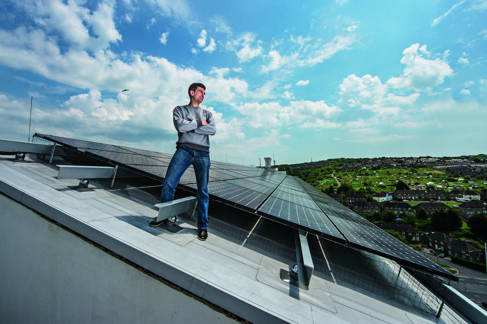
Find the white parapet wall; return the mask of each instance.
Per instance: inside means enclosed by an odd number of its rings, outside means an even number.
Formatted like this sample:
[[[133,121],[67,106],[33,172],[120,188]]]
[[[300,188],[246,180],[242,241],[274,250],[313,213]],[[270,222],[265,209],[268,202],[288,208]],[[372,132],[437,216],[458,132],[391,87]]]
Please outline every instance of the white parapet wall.
[[[99,247],[50,221],[6,196],[0,194],[0,292],[0,322],[5,323],[229,323],[235,321],[218,309],[154,276],[147,274],[142,270],[107,252]]]

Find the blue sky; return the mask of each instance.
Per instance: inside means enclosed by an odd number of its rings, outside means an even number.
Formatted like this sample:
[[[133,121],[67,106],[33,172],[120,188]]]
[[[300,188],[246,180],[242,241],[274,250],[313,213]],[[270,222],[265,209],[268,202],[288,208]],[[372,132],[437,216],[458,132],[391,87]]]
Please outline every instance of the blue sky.
[[[213,160],[257,165],[260,157],[273,155],[278,163],[292,163],[340,157],[413,156],[425,155],[440,156],[487,153],[487,0],[404,0],[390,1],[366,0],[304,1],[206,1],[147,0],[103,1],[61,0],[7,1],[0,3],[0,138],[26,141],[28,136],[30,97],[34,97],[32,131],[143,148],[170,153],[174,152],[177,137],[171,120],[173,107],[188,103],[187,88],[191,82],[202,82],[208,85],[203,105],[214,112],[218,133],[211,139]]]

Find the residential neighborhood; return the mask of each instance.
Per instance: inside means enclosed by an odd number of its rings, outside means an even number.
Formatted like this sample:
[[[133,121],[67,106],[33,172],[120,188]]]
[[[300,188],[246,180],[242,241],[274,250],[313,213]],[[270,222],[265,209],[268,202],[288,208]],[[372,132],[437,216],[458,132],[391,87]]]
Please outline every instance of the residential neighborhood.
[[[424,157],[348,159],[336,159],[282,166],[280,168],[298,176],[377,225],[414,247],[432,255],[485,265],[484,238],[482,232],[483,224],[487,224],[487,162],[486,155],[481,155],[446,158]]]

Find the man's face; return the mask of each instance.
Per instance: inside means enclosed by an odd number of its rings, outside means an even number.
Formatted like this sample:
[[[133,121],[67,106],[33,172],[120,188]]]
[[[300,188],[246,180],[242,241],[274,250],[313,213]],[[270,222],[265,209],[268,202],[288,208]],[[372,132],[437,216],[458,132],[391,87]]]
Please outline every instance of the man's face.
[[[190,91],[191,97],[193,100],[199,103],[203,102],[205,95],[205,89],[204,89],[201,87],[197,87],[194,91]]]

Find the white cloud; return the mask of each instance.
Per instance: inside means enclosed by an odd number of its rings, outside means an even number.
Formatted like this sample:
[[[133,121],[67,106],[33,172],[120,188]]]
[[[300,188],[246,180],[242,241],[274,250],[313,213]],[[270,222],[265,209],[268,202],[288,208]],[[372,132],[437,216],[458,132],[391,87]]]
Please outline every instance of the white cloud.
[[[461,90],[460,93],[461,95],[466,96],[470,96],[471,94],[470,90],[465,88]]]
[[[485,0],[473,0],[472,2],[471,0],[471,5],[470,9],[473,10],[477,10],[482,11],[487,9],[487,1]]]
[[[85,113],[89,114],[100,122],[113,121],[128,121],[134,113],[123,106],[120,102],[113,99],[102,100],[101,92],[95,88],[86,93],[72,96],[65,103],[65,105],[69,111],[73,112],[80,118],[84,117]],[[128,101],[123,97],[126,95],[120,95],[119,99],[122,101]]]
[[[464,57],[460,57],[458,60],[458,63],[463,64],[469,64],[469,62],[468,58]]]
[[[373,77],[367,74],[361,78],[353,74],[345,78],[340,85],[340,102],[341,102],[351,107],[358,107],[364,109],[375,109],[381,106],[386,90],[378,76]]]
[[[437,25],[444,19],[449,15],[457,8],[465,3],[466,0],[461,0],[448,9],[447,11],[438,17],[434,19],[431,25],[433,27]]]
[[[232,33],[231,27],[229,27],[225,20],[221,17],[214,17],[210,19],[210,22],[214,24],[215,26],[215,31],[219,33],[222,33],[227,35],[231,35]]]
[[[257,102],[245,103],[236,107],[242,115],[246,116],[246,125],[253,128],[262,128],[260,127],[270,128],[289,127],[294,125],[307,128],[314,127],[323,127],[332,128],[338,124],[329,120],[333,116],[339,113],[340,109],[336,106],[331,106],[322,101],[296,100],[289,102],[289,105],[284,106],[277,102],[271,102],[259,103]]]
[[[131,23],[132,21],[132,17],[128,14],[127,13],[124,17],[126,22]]]
[[[484,38],[487,39],[487,29],[482,30],[479,34]]]
[[[350,49],[352,44],[353,44],[357,41],[354,35],[341,36],[339,35],[333,38],[330,42],[323,43],[318,40],[317,42],[308,49],[304,50],[297,62],[301,66],[313,66],[317,64],[321,63],[330,58],[337,53],[344,50]]]
[[[287,60],[286,58],[281,57],[278,51],[276,50],[271,50],[267,56],[271,59],[270,63],[266,66],[262,66],[262,71],[265,72],[271,71],[279,69],[282,65],[284,65]]]
[[[427,49],[426,45],[421,46],[417,43],[407,48],[403,52],[404,55],[401,60],[401,63],[405,65],[402,75],[403,76],[390,78],[386,83],[389,88],[409,88],[421,91],[430,89],[443,83],[445,78],[452,75],[453,71],[446,61],[439,58],[431,59],[427,59],[432,55]]]
[[[112,43],[121,41],[122,37],[116,28],[113,19],[115,2],[107,0],[99,2],[95,10],[91,11],[81,5],[83,4],[75,1],[69,1],[66,3],[60,0],[50,0],[38,1],[26,0],[17,4],[32,18],[34,23],[33,28],[40,27],[44,29],[49,33],[54,33],[60,36],[67,43],[78,48],[96,51],[105,49]]]
[[[347,3],[348,3],[349,0],[335,0],[338,5],[343,5]]]
[[[289,99],[294,99],[294,95],[290,92],[288,91],[284,91],[284,98]]]
[[[91,24],[92,29],[97,36],[95,39],[91,38],[92,42],[92,49],[96,50],[101,49],[105,49],[109,43],[120,41],[122,38],[115,26],[113,19],[114,11],[114,4],[108,1],[104,1],[98,5],[98,9],[86,20]]]
[[[346,30],[346,31],[351,32],[355,31],[358,27],[358,25],[351,25],[347,27]]]
[[[262,55],[263,50],[260,44],[260,41],[256,41],[255,35],[251,33],[245,33],[235,40],[227,44],[229,48],[235,51],[240,63],[247,62],[257,57]]]
[[[211,53],[215,51],[216,47],[216,43],[214,39],[212,38],[210,38],[210,40],[208,44],[208,46],[203,49],[203,52],[206,52]]]
[[[162,35],[161,36],[159,40],[160,40],[161,44],[166,45],[168,40],[169,32],[164,32],[160,34]]]
[[[336,122],[329,121],[318,119],[319,120],[312,121],[308,121],[299,126],[301,128],[317,128],[324,129],[337,128],[341,127],[341,124]]]
[[[309,84],[309,80],[300,80],[296,82],[296,85],[299,86],[304,86]]]
[[[146,24],[146,29],[149,30],[156,22],[156,18],[154,17],[152,17]]]
[[[165,16],[169,16],[185,22],[191,22],[192,17],[191,13],[191,9],[186,0],[145,0],[149,3],[155,7],[161,15]]]
[[[207,36],[207,32],[204,28],[203,30],[201,30],[199,38],[197,40],[197,45],[200,47],[204,47],[206,44]]]
[[[384,97],[384,102],[389,105],[398,106],[410,106],[414,104],[419,97],[420,95],[419,93],[415,93],[405,96],[400,96],[390,93],[389,92],[385,98]]]
[[[323,63],[323,62],[339,52],[345,50],[350,49],[356,40],[355,35],[351,34],[350,35],[344,36],[339,35],[334,37],[331,41],[326,42],[321,39],[305,38],[301,36],[297,37],[298,38],[291,37],[291,42],[297,45],[297,48],[287,49],[285,50],[291,54],[286,55],[274,48],[270,50],[266,58],[270,60],[267,65],[263,65],[261,69],[264,72],[274,71],[280,69],[292,70],[298,67],[308,67]]]

